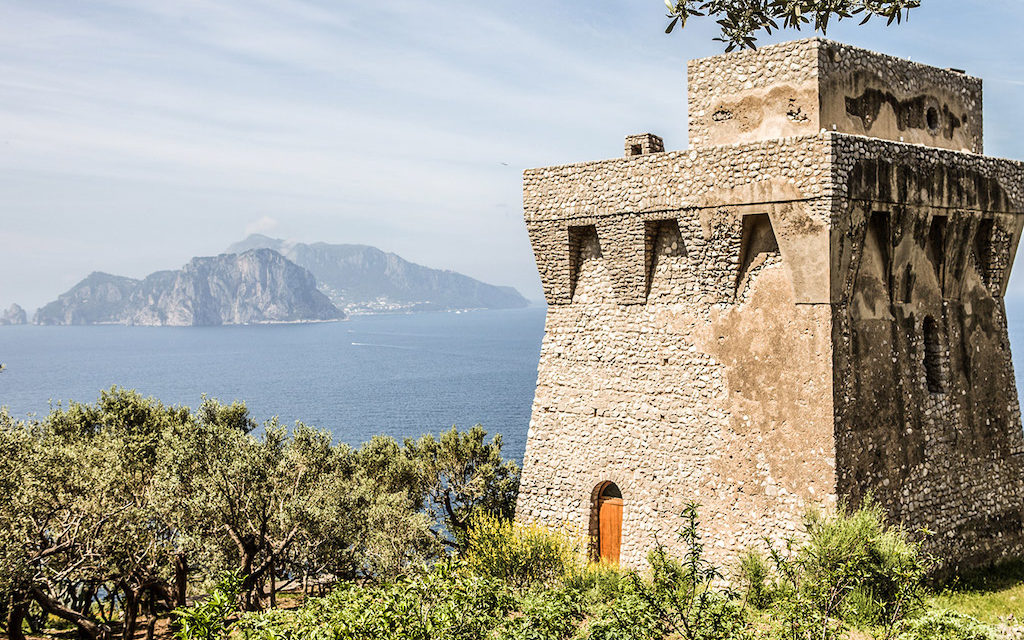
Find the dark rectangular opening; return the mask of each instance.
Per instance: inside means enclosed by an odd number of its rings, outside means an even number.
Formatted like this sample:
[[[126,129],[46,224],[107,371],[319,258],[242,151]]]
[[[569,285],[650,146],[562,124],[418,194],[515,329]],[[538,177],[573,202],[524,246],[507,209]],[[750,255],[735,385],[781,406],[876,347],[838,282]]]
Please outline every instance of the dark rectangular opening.
[[[891,296],[893,289],[893,283],[890,238],[890,218],[888,212],[875,212],[870,215],[865,242],[865,251],[869,245],[878,250],[878,257],[881,262],[881,269],[880,278],[886,288],[886,292]]]
[[[943,393],[945,389],[944,369],[943,365],[944,359],[944,352],[940,332],[936,322],[930,315],[924,319],[923,328],[924,350],[924,363],[927,387],[930,393]]]
[[[934,216],[929,230],[926,253],[935,270],[935,274],[941,289],[943,282],[943,275],[945,259],[945,243],[947,223],[947,216]]]

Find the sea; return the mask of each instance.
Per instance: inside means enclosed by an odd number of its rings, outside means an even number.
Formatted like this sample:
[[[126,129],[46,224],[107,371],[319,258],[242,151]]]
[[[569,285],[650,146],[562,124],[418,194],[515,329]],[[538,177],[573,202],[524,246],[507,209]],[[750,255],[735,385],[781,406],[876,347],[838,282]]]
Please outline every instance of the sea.
[[[0,359],[7,367],[0,375],[0,401],[16,418],[44,417],[53,406],[70,401],[95,402],[101,390],[116,386],[133,389],[167,403],[197,408],[204,395],[226,402],[243,400],[259,422],[275,417],[287,425],[299,421],[330,431],[336,440],[356,446],[379,434],[401,439],[481,424],[489,434],[501,434],[505,458],[520,460],[524,453],[546,309],[532,306],[526,309],[355,316],[344,322],[211,327],[41,326],[0,327]],[[1019,394],[1024,373],[1024,304],[1007,304],[1010,335]]]
[[[274,417],[289,425],[297,421],[330,431],[336,440],[356,446],[379,434],[399,439],[481,424],[489,434],[501,434],[505,458],[521,460],[524,452],[544,324],[545,308],[531,307],[525,309],[354,316],[342,322],[209,327],[37,326],[0,327],[0,359],[7,367],[0,374],[0,401],[15,418],[44,417],[53,406],[70,401],[95,402],[101,390],[116,386],[132,389],[168,404],[198,407],[204,395],[226,402],[244,400],[252,416],[261,422]]]

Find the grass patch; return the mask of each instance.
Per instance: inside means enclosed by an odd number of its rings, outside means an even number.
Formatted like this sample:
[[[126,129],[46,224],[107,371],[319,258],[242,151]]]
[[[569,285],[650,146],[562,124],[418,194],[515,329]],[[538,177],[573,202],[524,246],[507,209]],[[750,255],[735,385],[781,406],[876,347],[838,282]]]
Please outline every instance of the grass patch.
[[[1024,560],[1014,560],[968,574],[956,579],[936,594],[928,597],[927,601],[931,608],[950,609],[976,618],[981,621],[992,624],[1006,623],[1010,618],[1018,622],[1024,622]]]

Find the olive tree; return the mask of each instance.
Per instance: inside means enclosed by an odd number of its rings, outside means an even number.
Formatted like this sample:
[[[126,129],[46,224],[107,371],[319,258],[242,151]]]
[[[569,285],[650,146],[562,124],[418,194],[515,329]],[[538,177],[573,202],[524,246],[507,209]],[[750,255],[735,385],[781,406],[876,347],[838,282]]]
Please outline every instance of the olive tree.
[[[166,457],[162,469],[160,501],[186,542],[182,547],[208,566],[207,575],[230,566],[242,577],[241,592],[243,605],[248,611],[262,607],[263,585],[269,582],[271,600],[274,596],[274,578],[301,532],[313,528],[321,483],[328,482],[336,467],[329,435],[298,424],[291,434],[274,419],[265,424],[260,435],[252,435],[253,424],[242,404],[222,405],[208,399],[199,411],[199,421],[166,434]]]
[[[407,440],[405,444],[406,454],[418,464],[423,492],[437,518],[439,538],[450,547],[461,550],[464,536],[474,514],[483,511],[501,519],[509,519],[513,517],[520,476],[518,465],[501,457],[502,438],[498,433],[487,443],[487,433],[479,424],[461,433],[454,427],[438,436],[426,435],[417,440]]]
[[[142,597],[169,607],[166,570],[169,549],[167,532],[153,516],[148,500],[157,461],[161,431],[173,423],[189,420],[187,410],[169,408],[130,392],[113,389],[103,393],[96,406],[73,404],[66,409],[56,408],[43,422],[17,423],[5,418],[0,425],[0,439],[5,450],[0,478],[10,498],[0,507],[2,562],[0,584],[8,603],[7,630],[17,640],[31,603],[44,613],[76,626],[83,637],[106,638],[112,634],[115,616],[124,638],[132,638]]]
[[[12,640],[23,640],[23,623],[35,631],[47,617],[59,619],[89,640],[135,637],[139,616],[148,616],[147,635],[152,636],[156,619],[184,605],[190,586],[209,587],[225,570],[239,577],[242,607],[252,610],[275,605],[278,579],[325,587],[340,580],[385,580],[458,549],[471,514],[482,511],[510,519],[518,485],[519,468],[501,458],[501,438],[488,439],[482,427],[397,443],[393,438],[375,437],[358,449],[332,442],[330,434],[299,423],[288,429],[273,419],[259,426],[242,403],[223,404],[207,398],[195,413],[184,407],[169,407],[131,391],[112,388],[93,405],[73,403],[38,421],[16,421],[0,409],[0,558],[0,622]]]
[[[885,19],[888,24],[899,23],[906,18],[912,8],[920,6],[921,0],[665,0],[670,20],[665,33],[670,33],[677,27],[684,27],[690,18],[706,16],[716,19],[722,34],[714,39],[726,43],[726,51],[732,51],[737,48],[754,48],[758,32],[770,33],[781,28],[792,28],[798,30],[807,25],[812,25],[814,30],[825,34],[831,21],[856,18],[863,24],[875,17]]]

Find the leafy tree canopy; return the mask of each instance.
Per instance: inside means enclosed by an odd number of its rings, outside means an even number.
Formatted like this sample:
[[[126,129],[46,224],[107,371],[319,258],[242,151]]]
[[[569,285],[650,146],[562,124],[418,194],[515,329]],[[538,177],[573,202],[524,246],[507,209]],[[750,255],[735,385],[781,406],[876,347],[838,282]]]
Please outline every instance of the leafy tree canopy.
[[[769,34],[781,28],[792,28],[798,30],[805,26],[813,24],[813,29],[823,34],[827,32],[830,21],[857,18],[864,24],[874,17],[885,18],[888,24],[899,23],[909,14],[909,10],[920,6],[921,0],[665,0],[670,20],[665,33],[671,33],[677,26],[684,28],[689,18],[704,16],[716,18],[722,34],[714,40],[726,43],[726,51],[755,47],[756,36],[760,31]]]
[[[513,516],[521,471],[514,462],[504,460],[501,455],[502,440],[500,434],[494,436],[490,442],[486,441],[486,431],[478,425],[461,434],[455,427],[436,438],[429,434],[417,440],[407,440],[405,444],[406,456],[418,464],[423,491],[439,521],[438,534],[447,533],[455,540],[440,536],[447,546],[460,549],[472,515],[479,510],[509,521]]]
[[[242,402],[227,404],[206,398],[195,413],[186,407],[171,407],[127,389],[104,390],[96,403],[55,408],[43,421],[17,421],[0,408],[0,624],[12,640],[24,640],[23,623],[36,633],[51,619],[76,629],[84,640],[132,640],[142,609],[149,611],[148,636],[158,615],[178,615],[191,586],[204,589],[225,572],[237,577],[237,601],[244,610],[275,607],[278,585],[325,588],[336,582],[355,579],[363,583],[391,580],[411,568],[444,559],[475,511],[511,518],[520,471],[500,456],[500,436],[488,441],[482,427],[400,443],[379,436],[357,449],[333,442],[329,433],[298,423],[288,429],[273,419],[258,425]]]

